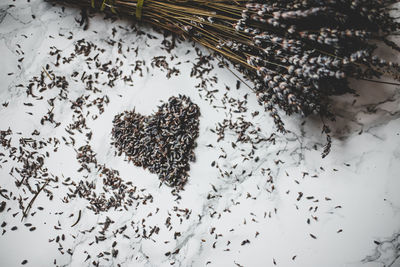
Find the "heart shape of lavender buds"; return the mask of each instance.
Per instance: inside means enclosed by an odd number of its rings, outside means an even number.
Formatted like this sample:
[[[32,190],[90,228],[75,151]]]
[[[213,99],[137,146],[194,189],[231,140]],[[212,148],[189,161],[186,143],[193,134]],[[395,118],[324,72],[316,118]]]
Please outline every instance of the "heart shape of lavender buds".
[[[199,121],[200,111],[198,106],[192,102],[189,97],[180,95],[176,97],[169,98],[168,102],[159,106],[157,112],[149,116],[145,116],[132,111],[126,111],[115,116],[113,123],[112,135],[113,139],[112,143],[117,149],[119,157],[124,153],[127,157],[128,161],[132,161],[136,166],[140,166],[158,175],[160,180],[169,186],[173,186],[182,189],[188,178],[188,172],[190,168],[189,163],[195,161],[194,149],[196,146],[196,140],[199,134]]]

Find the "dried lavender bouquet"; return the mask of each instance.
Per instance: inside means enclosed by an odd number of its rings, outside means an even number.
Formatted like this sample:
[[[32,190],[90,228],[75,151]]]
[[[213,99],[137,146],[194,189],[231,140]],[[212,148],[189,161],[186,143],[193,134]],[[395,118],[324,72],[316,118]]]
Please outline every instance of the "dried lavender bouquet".
[[[385,61],[374,55],[375,46],[371,41],[380,40],[400,53],[400,48],[393,42],[387,39],[392,35],[398,35],[400,23],[388,13],[396,8],[397,0],[260,0],[256,1],[238,0],[64,0],[52,0],[121,15],[126,15],[161,28],[169,30],[204,45],[230,61],[249,78],[255,83],[255,92],[272,116],[280,131],[285,131],[284,125],[277,112],[277,106],[288,114],[299,113],[305,116],[311,113],[333,117],[328,108],[329,96],[353,92],[348,83],[348,77],[369,80],[379,78],[383,75],[398,81],[400,80],[400,64]]]

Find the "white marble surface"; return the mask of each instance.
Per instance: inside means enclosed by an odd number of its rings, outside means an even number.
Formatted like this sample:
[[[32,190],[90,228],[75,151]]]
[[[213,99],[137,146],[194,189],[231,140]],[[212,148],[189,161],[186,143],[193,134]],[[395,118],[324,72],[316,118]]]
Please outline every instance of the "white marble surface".
[[[87,31],[74,20],[80,18],[79,9],[55,7],[43,0],[19,1],[3,0],[0,4],[0,103],[9,103],[0,107],[0,130],[12,129],[11,145],[18,148],[20,137],[30,137],[38,141],[57,137],[61,144],[47,146],[38,150],[42,154],[49,153],[43,164],[52,175],[59,177],[59,182],[51,182],[45,187],[55,195],[51,201],[44,191],[34,201],[28,217],[23,220],[18,200],[21,195],[25,207],[34,195],[15,184],[18,173],[9,174],[12,167],[21,168],[22,164],[8,155],[9,151],[1,147],[0,188],[12,192],[16,199],[7,200],[0,195],[0,202],[6,201],[6,208],[0,215],[0,223],[8,222],[0,231],[6,230],[0,237],[0,266],[19,266],[26,259],[26,266],[93,266],[93,260],[100,266],[335,266],[400,266],[400,87],[363,82],[353,82],[360,97],[348,96],[334,97],[333,108],[338,115],[337,121],[329,124],[333,131],[332,151],[327,158],[320,158],[325,137],[321,133],[321,122],[316,118],[284,117],[291,134],[275,134],[275,142],[260,141],[253,155],[248,156],[252,149],[251,145],[238,143],[234,149],[231,144],[239,137],[233,130],[226,130],[225,138],[217,143],[217,135],[211,131],[227,117],[239,122],[240,117],[253,123],[248,132],[259,127],[261,131],[251,138],[267,138],[276,132],[272,120],[257,103],[256,98],[244,84],[236,90],[236,78],[227,68],[219,68],[215,59],[211,71],[205,75],[207,88],[196,88],[202,79],[189,76],[197,56],[192,44],[183,42],[172,50],[173,57],[162,49],[163,36],[144,26],[139,28],[153,36],[137,35],[129,21],[107,21],[99,14],[91,18]],[[197,161],[191,165],[189,181],[178,200],[171,192],[171,187],[160,186],[157,176],[126,162],[123,157],[114,156],[114,148],[111,144],[112,119],[119,112],[133,109],[144,114],[152,114],[158,104],[177,94],[186,94],[201,108],[200,133],[196,150]],[[78,197],[63,203],[69,188],[63,181],[92,181],[97,184],[96,193],[104,193],[101,176],[91,164],[92,173],[80,172],[75,150],[84,144],[89,131],[93,133],[90,143],[100,164],[119,171],[122,179],[135,185],[137,198],[131,206],[97,214],[87,208],[88,201]],[[49,54],[51,47],[59,48],[61,57],[68,58],[74,50],[75,43],[83,38],[105,51],[96,59],[103,64],[111,60],[111,64],[133,81],[129,83],[118,77],[114,87],[99,83],[97,92],[90,92],[80,78],[85,70],[87,75],[99,72],[99,81],[108,81],[107,73],[99,70],[83,55],[78,55],[67,64],[55,65],[56,57]],[[110,101],[101,114],[96,106],[85,107],[83,113],[90,112],[86,120],[89,129],[74,133],[75,144],[71,144],[70,135],[64,130],[74,120],[71,102],[81,95],[89,95],[87,102],[107,95]],[[48,63],[51,74],[65,76],[69,84],[65,99],[58,98],[61,89],[55,88],[41,92],[35,91],[37,98],[26,95],[26,89],[30,79],[41,74]],[[160,55],[166,56],[169,67],[178,69],[181,74],[167,78],[167,71],[161,67],[152,67],[152,58]],[[224,93],[229,98],[243,100],[247,93],[247,111],[240,113],[227,112],[238,102],[224,103]],[[50,108],[48,100],[54,97],[54,119],[60,126],[47,122],[41,125],[40,120]],[[108,218],[113,221],[104,233],[106,240],[95,242]],[[114,259],[110,254],[114,241],[119,254]],[[136,69],[137,61],[143,61],[143,75]],[[42,184],[43,178],[29,179],[35,189],[35,183]],[[384,56],[393,58],[392,50],[381,51]],[[159,227],[158,232],[146,237],[153,227]],[[30,232],[25,223],[31,223],[36,229]],[[212,99],[207,91],[218,90]],[[99,52],[93,49],[89,57],[94,57]],[[80,211],[81,219],[73,226]],[[255,117],[251,115],[255,110],[261,113]],[[72,77],[74,71],[80,72],[76,78]],[[31,135],[36,128],[40,135]],[[45,75],[46,83],[51,80]]]

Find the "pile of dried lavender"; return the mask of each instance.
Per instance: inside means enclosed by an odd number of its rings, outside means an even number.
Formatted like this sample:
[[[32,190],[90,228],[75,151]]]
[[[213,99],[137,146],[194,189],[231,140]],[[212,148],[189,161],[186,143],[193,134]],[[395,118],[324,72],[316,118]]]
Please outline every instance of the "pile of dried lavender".
[[[283,126],[274,106],[278,106],[288,114],[299,113],[306,115],[313,113],[331,117],[328,107],[328,96],[354,92],[349,88],[347,77],[362,79],[380,78],[383,74],[400,81],[400,67],[398,63],[388,62],[373,55],[376,45],[370,43],[371,40],[381,40],[396,50],[400,51],[397,45],[387,40],[388,36],[400,29],[400,24],[388,14],[389,6],[397,1],[365,1],[339,0],[319,1],[315,0],[301,1],[277,1],[265,0],[248,3],[242,13],[242,17],[235,26],[236,30],[240,33],[251,39],[250,44],[227,41],[224,45],[248,61],[246,62],[256,69],[257,93],[261,102],[265,103],[278,125]]]
[[[190,98],[181,95],[178,97],[172,97],[165,103],[158,107],[158,111],[153,116],[144,116],[133,111],[126,111],[116,116],[113,122],[114,126],[112,133],[114,141],[113,143],[119,151],[119,155],[125,154],[136,166],[140,166],[159,176],[160,180],[170,186],[174,186],[178,188],[182,188],[186,182],[188,177],[189,163],[195,161],[195,155],[193,151],[196,145],[195,141],[199,134],[199,118],[200,112],[198,106],[191,102]]]

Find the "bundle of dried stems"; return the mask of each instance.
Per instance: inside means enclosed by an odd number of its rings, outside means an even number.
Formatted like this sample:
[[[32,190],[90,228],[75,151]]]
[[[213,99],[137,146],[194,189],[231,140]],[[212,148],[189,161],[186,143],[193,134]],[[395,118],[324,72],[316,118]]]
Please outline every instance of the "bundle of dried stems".
[[[55,1],[122,15],[126,15],[193,40],[214,51],[230,61],[249,78],[255,83],[254,90],[273,118],[279,130],[284,131],[284,125],[277,112],[277,106],[288,114],[299,113],[303,115],[314,113],[326,117],[334,117],[329,110],[329,96],[354,92],[348,85],[348,77],[366,80],[377,79],[384,75],[395,80],[400,81],[400,64],[386,61],[374,55],[375,45],[371,41],[375,40],[382,41],[399,53],[400,47],[390,40],[390,36],[398,35],[400,23],[389,13],[396,9],[396,0],[262,0],[257,1],[239,0],[63,0]]]

